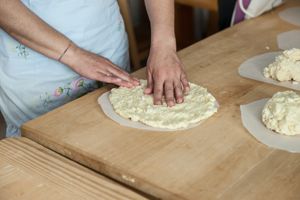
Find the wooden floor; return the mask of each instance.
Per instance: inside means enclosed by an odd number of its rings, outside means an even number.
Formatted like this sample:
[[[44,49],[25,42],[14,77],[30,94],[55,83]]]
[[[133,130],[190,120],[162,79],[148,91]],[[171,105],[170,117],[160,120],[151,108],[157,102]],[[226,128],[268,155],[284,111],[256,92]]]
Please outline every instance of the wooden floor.
[[[0,141],[0,200],[70,200],[144,200],[148,199],[121,185],[74,162],[59,155],[47,149],[28,139],[21,137],[16,138],[8,138]]]

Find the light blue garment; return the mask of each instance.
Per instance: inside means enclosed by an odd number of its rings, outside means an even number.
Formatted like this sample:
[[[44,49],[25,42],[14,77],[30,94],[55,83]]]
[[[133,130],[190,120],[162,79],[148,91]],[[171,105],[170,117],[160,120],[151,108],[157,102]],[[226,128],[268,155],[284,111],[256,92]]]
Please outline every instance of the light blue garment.
[[[0,29],[0,108],[7,124],[7,131],[6,136],[11,137],[20,135],[19,127],[25,122],[47,112],[72,100],[98,87],[97,82],[81,77],[69,68],[55,60],[48,58],[21,44],[8,35],[7,33]],[[51,26],[69,38],[77,45],[87,50],[91,51],[107,58],[117,65],[128,70],[128,43],[123,21],[116,0],[21,0],[27,7]]]

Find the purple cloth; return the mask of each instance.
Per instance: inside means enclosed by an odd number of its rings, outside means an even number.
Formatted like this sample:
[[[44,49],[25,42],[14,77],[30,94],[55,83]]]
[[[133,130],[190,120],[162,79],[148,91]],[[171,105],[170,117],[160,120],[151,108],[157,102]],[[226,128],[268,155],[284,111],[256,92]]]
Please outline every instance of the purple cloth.
[[[245,13],[241,10],[239,2],[239,0],[237,0],[235,9],[234,24],[236,24],[244,20],[245,18]],[[242,0],[243,2],[244,8],[247,9],[251,1],[252,0]]]

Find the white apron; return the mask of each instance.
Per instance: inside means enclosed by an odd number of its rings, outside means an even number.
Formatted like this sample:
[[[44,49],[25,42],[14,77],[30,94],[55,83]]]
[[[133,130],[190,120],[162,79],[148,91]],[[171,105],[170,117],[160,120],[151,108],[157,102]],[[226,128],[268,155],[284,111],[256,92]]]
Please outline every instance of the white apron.
[[[47,112],[72,100],[98,87],[97,83],[82,77],[77,74],[69,68],[55,60],[46,57],[23,45],[16,41],[0,28],[0,108],[7,125],[6,137],[20,136],[20,127],[23,123]],[[54,28],[71,39],[74,43],[83,48],[105,57],[124,69],[128,70],[128,43],[123,21],[118,7],[117,0],[22,0],[23,4],[25,5],[37,15]]]

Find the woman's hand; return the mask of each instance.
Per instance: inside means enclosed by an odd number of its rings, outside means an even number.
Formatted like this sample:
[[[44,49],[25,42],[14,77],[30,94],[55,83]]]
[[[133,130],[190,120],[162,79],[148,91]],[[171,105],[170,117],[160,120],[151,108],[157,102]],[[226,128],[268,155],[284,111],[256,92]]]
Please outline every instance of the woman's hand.
[[[67,65],[71,68],[76,72],[84,77],[95,80],[107,83],[111,83],[119,86],[128,87],[133,87],[139,85],[139,80],[135,78],[130,76],[127,72],[119,68],[106,58],[100,56],[90,52],[84,50],[72,44],[60,61]]]
[[[160,46],[158,47],[151,47],[150,53],[147,64],[147,77],[148,83],[145,93],[149,94],[153,93],[154,99],[154,104],[161,105],[163,97],[163,95],[168,106],[173,106],[177,103],[182,103],[184,100],[184,94],[188,93],[189,89],[189,84],[185,73],[183,67],[183,65],[178,57],[176,52],[176,48],[171,48],[167,46]]]

